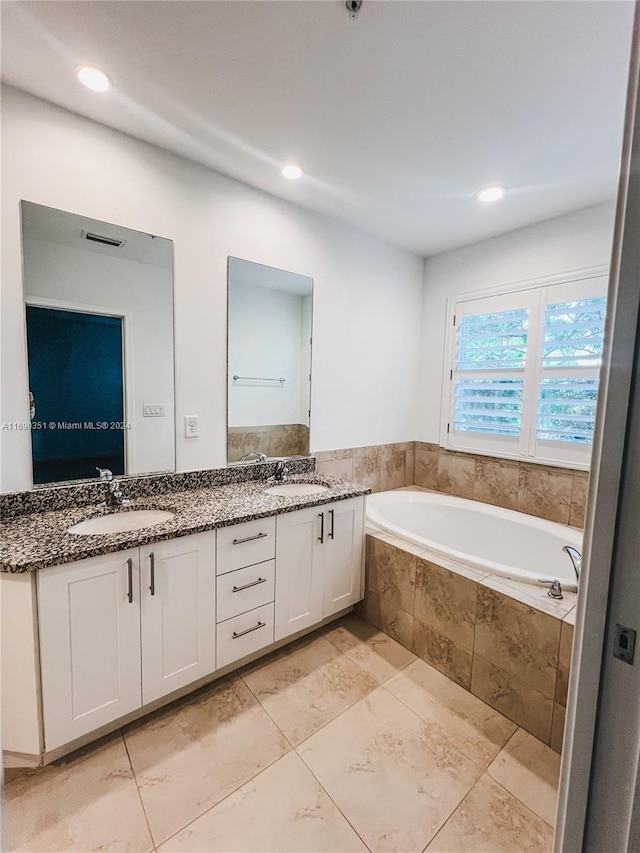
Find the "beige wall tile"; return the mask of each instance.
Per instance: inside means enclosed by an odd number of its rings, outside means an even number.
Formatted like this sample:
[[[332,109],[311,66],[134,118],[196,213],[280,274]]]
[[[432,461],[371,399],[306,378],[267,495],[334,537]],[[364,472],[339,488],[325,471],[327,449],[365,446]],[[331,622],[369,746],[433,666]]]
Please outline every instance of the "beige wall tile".
[[[401,609],[410,614],[414,612],[414,603],[417,559],[415,555],[395,547],[375,537],[368,537],[367,544],[366,584],[367,589],[385,599],[387,605]]]
[[[441,451],[438,455],[437,489],[445,493],[465,498],[474,498],[475,468],[476,463],[473,457],[445,451]]]
[[[391,637],[407,649],[411,649],[413,632],[413,615],[399,609],[374,593],[367,591],[363,600],[356,607],[356,613],[369,621],[376,627],[387,633]]]
[[[550,747],[558,753],[562,752],[566,710],[564,706],[554,703],[554,709],[550,742]]]
[[[501,751],[488,769],[488,774],[552,827],[555,825],[560,765],[560,758],[557,753],[521,728],[513,736]]]
[[[445,635],[415,619],[413,625],[413,641],[412,650],[416,655],[442,672],[458,684],[469,691],[471,684],[472,660],[472,651],[458,644]]]
[[[561,629],[555,697],[555,701],[559,704],[566,707],[571,659],[572,646],[574,633],[574,629],[573,625],[563,621]]]
[[[474,653],[471,686],[471,691],[477,696],[542,741],[548,743],[550,738],[554,701],[536,690],[525,680],[521,680],[478,655]]]
[[[345,449],[340,449],[325,451],[312,451],[311,455],[315,457],[317,462],[339,459],[351,458],[352,454],[352,448],[347,448]]]
[[[388,490],[402,487],[406,485],[406,447],[403,445],[395,445],[382,445],[380,451],[381,477],[380,484],[381,490]]]
[[[439,454],[436,446],[433,450],[431,446],[418,442],[417,441],[415,451],[414,483],[424,488],[437,489],[438,461]]]
[[[407,443],[405,471],[405,485],[409,486],[414,484],[415,462],[416,443],[414,442]]]
[[[474,653],[493,663],[550,699],[554,698],[561,621],[481,585],[478,588]]]
[[[493,505],[517,510],[518,502],[519,476],[519,463],[489,458],[477,457],[476,462],[474,499]]]
[[[525,853],[551,853],[553,842],[553,829],[516,798],[485,774],[465,798],[432,842],[426,849],[425,853]]]
[[[573,477],[571,473],[542,467],[522,466],[519,477],[518,510],[527,513],[561,523],[568,524],[569,520],[571,496]]]
[[[576,527],[584,528],[586,506],[587,502],[589,477],[588,473],[574,472],[573,477],[571,500],[569,524]]]
[[[381,462],[381,453],[380,446],[373,446],[371,447],[355,448],[353,451],[353,473],[354,481],[369,487],[374,492],[382,491]]]
[[[418,557],[416,569],[414,618],[463,647],[473,650],[476,609],[476,600],[477,584],[472,581]]]
[[[349,456],[348,458],[331,460],[316,462],[316,472],[320,475],[327,475],[350,481],[354,480],[353,473],[353,461]]]

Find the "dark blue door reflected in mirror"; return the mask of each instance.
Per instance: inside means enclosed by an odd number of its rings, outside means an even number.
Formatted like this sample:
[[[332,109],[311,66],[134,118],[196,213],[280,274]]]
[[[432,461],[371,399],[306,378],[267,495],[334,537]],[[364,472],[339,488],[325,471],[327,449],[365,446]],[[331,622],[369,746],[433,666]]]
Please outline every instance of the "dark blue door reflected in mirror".
[[[96,478],[96,467],[108,468],[118,475],[125,473],[124,423],[123,320],[119,317],[31,306],[26,306],[28,352],[29,386],[32,397],[33,484],[90,478]]]

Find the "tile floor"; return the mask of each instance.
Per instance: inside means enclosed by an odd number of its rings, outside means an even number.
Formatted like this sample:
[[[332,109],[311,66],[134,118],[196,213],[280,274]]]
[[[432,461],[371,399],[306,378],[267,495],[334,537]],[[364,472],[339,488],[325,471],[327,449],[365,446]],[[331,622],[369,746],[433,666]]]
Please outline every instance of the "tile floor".
[[[30,852],[115,851],[290,853],[361,851],[397,851],[438,853],[551,851],[560,756],[360,618],[352,615],[53,765],[7,782],[4,793],[5,850]]]

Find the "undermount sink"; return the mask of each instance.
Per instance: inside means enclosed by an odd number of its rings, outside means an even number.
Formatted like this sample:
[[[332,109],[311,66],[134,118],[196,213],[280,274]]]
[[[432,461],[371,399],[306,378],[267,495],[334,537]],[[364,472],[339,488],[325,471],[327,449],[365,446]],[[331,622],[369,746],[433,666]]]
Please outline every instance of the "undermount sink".
[[[319,494],[327,491],[329,487],[320,484],[308,483],[288,483],[276,486],[265,489],[265,494],[274,496],[291,497],[301,497]]]
[[[174,513],[162,510],[142,509],[122,512],[116,512],[84,520],[68,528],[68,532],[75,535],[88,535],[107,534],[132,531],[157,525],[170,520],[174,518]]]

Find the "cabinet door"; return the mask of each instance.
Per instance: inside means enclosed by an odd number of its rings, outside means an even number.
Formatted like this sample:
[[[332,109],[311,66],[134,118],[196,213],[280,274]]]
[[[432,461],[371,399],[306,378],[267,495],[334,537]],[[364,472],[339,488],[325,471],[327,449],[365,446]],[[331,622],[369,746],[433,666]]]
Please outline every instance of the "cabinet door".
[[[322,578],[319,568],[316,549],[321,533],[321,516],[325,507],[314,507],[277,516],[276,533],[276,580],[275,603],[275,640],[281,639],[321,621],[322,617]]]
[[[138,551],[136,549],[40,570],[38,581],[40,641],[45,748],[49,751],[141,707],[140,615]]]
[[[364,526],[364,497],[358,497],[337,502],[326,507],[325,543],[318,548],[321,556],[323,585],[323,619],[361,600],[362,561]]]
[[[143,704],[148,703],[215,671],[215,530],[146,546],[140,548],[142,627],[142,668]]]

